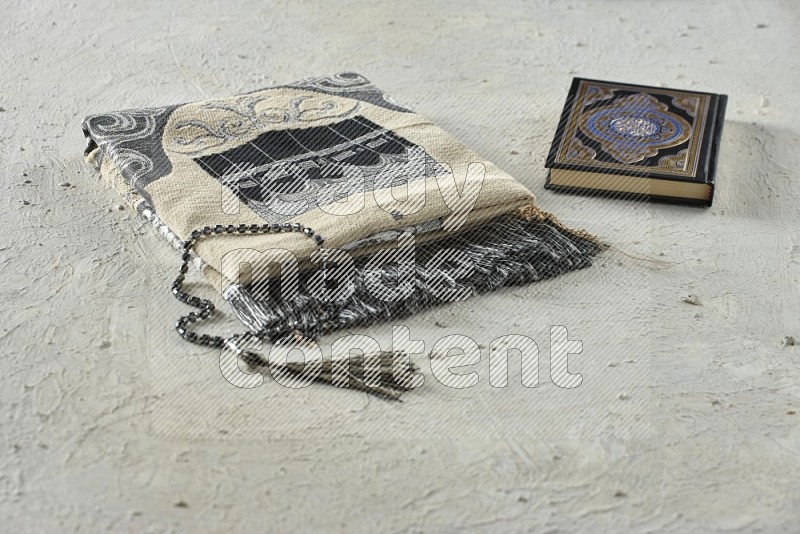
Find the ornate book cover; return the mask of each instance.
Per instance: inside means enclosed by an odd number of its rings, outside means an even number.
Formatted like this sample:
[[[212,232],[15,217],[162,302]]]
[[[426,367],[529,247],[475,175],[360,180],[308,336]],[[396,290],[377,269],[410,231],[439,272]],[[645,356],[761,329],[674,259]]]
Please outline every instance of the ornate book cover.
[[[550,171],[545,188],[573,192],[614,194],[633,197],[696,202],[711,205],[713,199],[717,156],[727,100],[727,95],[574,78],[546,164]]]

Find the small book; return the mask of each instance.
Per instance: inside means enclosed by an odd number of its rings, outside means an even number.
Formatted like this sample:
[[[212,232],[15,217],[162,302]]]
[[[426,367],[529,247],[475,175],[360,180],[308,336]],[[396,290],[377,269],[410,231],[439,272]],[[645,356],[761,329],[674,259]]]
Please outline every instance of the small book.
[[[574,78],[567,99],[546,163],[549,172],[545,188],[558,191],[598,194],[704,204],[710,206],[713,200],[717,158],[727,99],[725,95]]]

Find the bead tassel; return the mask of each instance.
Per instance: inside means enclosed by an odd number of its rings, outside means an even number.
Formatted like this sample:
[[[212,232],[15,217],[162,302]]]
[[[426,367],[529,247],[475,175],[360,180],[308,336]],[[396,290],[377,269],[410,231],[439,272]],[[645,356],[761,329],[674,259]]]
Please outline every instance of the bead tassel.
[[[313,230],[298,223],[286,223],[282,225],[275,223],[260,225],[226,225],[206,226],[191,233],[189,239],[184,242],[179,272],[172,286],[172,293],[180,301],[199,309],[179,318],[176,324],[176,331],[185,340],[195,344],[218,348],[225,346],[226,337],[202,334],[189,330],[191,324],[208,319],[215,310],[214,304],[208,300],[193,296],[183,291],[183,286],[192,250],[200,239],[213,235],[237,233],[254,233],[252,234],[295,232],[300,233],[312,240],[321,247],[325,240]],[[419,370],[408,360],[397,366],[391,365],[392,360],[397,357],[404,357],[403,353],[381,353],[381,363],[377,384],[367,384],[363,362],[357,359],[352,364],[347,381],[350,388],[361,390],[391,400],[398,400],[403,391],[410,389],[403,381],[397,381],[394,371],[399,370],[401,375],[409,379]],[[255,334],[259,338],[274,339],[297,332],[298,326],[297,321],[290,321],[280,326],[271,326]],[[254,365],[266,363],[260,355],[244,349],[240,354],[247,364]],[[327,367],[323,366],[316,380],[327,383],[334,383],[334,378],[328,361]],[[272,369],[292,374],[300,374],[303,370],[289,364]],[[329,320],[327,311],[319,317],[322,322]]]
[[[281,225],[274,223],[261,225],[222,225],[208,226],[192,231],[188,240],[184,241],[179,273],[172,285],[172,293],[180,301],[199,309],[199,313],[193,312],[179,318],[176,324],[176,330],[183,339],[195,344],[218,348],[224,346],[226,339],[220,336],[200,335],[188,329],[189,324],[209,319],[215,310],[215,306],[211,301],[194,296],[183,291],[183,285],[191,257],[191,250],[195,247],[199,240],[209,236],[236,232],[258,234],[288,232],[298,232],[313,240],[317,245],[322,246],[325,240],[313,230],[298,223]],[[262,333],[271,338],[290,333],[292,329],[291,324],[282,329],[274,327]]]

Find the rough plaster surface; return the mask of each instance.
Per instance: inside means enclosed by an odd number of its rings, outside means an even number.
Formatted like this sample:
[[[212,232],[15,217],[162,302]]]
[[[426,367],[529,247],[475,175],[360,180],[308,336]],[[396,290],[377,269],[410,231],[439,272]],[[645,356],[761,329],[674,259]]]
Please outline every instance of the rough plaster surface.
[[[7,1],[0,24],[0,170],[2,174],[0,332],[5,354],[0,361],[0,530],[53,532],[115,530],[140,532],[269,530],[388,531],[795,531],[800,517],[800,385],[800,346],[782,346],[783,336],[800,337],[799,146],[797,87],[800,82],[800,6],[786,1],[428,2],[112,2],[106,3]],[[437,121],[530,187],[546,209],[609,240],[615,246],[590,270],[439,309],[402,322],[429,349],[447,334],[469,334],[484,348],[479,386],[458,392],[434,383],[427,365],[425,386],[398,404],[322,387],[290,392],[270,382],[255,390],[237,390],[221,378],[215,354],[176,341],[170,324],[183,309],[165,291],[178,261],[173,250],[119,201],[82,159],[81,117],[87,113],[221,96],[342,69],[361,71],[404,104]],[[708,210],[557,195],[543,190],[544,159],[572,75],[724,92],[730,95],[715,206]],[[489,388],[486,346],[509,332],[531,336],[541,347],[540,387],[523,389],[513,363],[509,388]],[[548,380],[548,328],[562,323],[584,348],[569,364],[585,380],[577,390],[560,390]],[[386,346],[392,330],[385,325],[363,330]],[[237,328],[227,317],[213,326],[220,330]],[[695,294],[697,306],[681,300]]]

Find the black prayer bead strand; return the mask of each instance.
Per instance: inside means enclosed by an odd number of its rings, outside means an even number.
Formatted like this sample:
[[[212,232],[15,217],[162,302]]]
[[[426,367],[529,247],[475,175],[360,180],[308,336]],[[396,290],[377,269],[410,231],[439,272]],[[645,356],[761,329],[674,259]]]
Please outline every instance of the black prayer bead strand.
[[[227,338],[204,334],[200,335],[188,329],[190,324],[208,319],[216,309],[211,301],[191,295],[183,291],[183,284],[188,271],[191,252],[199,240],[212,235],[240,233],[261,234],[298,232],[313,240],[320,248],[324,243],[324,239],[312,229],[297,223],[286,223],[282,225],[277,223],[258,225],[224,225],[206,226],[191,233],[189,239],[183,242],[183,250],[179,272],[172,286],[171,290],[176,299],[200,310],[199,312],[192,312],[179,318],[176,324],[176,330],[183,339],[195,344],[217,348],[224,346]],[[280,333],[277,328],[273,326],[268,333],[271,337]],[[287,326],[287,331],[291,331],[291,326]]]

